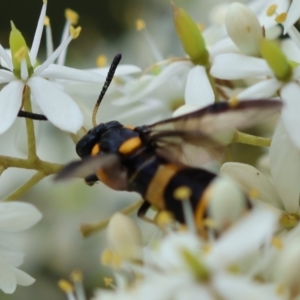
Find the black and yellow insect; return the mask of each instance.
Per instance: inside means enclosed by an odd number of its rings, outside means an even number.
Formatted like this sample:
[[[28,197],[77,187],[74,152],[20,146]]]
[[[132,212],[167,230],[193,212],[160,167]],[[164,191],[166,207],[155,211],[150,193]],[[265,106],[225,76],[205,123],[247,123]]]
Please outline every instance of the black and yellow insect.
[[[82,160],[73,162],[68,165],[58,174],[57,179],[68,177],[85,177],[86,182],[91,185],[99,180],[113,189],[139,192],[145,201],[138,211],[138,216],[144,216],[150,206],[155,206],[159,211],[164,210],[171,212],[176,220],[184,223],[182,204],[176,198],[175,191],[180,187],[187,187],[191,192],[189,198],[194,214],[196,226],[200,224],[207,215],[206,204],[202,199],[205,192],[217,175],[204,169],[188,166],[179,161],[179,155],[184,143],[209,147],[220,146],[220,135],[231,135],[236,128],[241,129],[252,125],[279,111],[282,105],[280,101],[264,100],[251,100],[231,104],[227,102],[219,102],[185,115],[161,121],[154,124],[135,127],[125,126],[117,121],[113,121],[99,124],[92,129],[77,143],[76,150]],[[118,56],[112,65],[108,78],[109,79],[99,97],[98,106],[108,86],[120,57]]]

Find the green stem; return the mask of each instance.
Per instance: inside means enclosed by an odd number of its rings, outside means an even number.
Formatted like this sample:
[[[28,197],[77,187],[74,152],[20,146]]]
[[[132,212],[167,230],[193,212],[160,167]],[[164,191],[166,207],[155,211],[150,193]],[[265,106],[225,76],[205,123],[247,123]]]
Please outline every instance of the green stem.
[[[219,102],[219,92],[218,92],[215,80],[211,75],[209,71],[210,67],[211,66],[207,67],[206,72],[210,83],[213,90],[213,91],[215,98],[215,102]]]
[[[246,144],[254,146],[262,146],[269,147],[271,144],[271,139],[267,138],[260,137],[252,135],[237,131],[235,131],[233,139],[231,143],[237,143]]]
[[[58,173],[64,165],[53,163],[52,163],[41,160],[38,158],[33,162],[32,162],[27,159],[23,159],[6,156],[0,156],[0,165],[5,169],[12,167],[27,169],[30,169],[40,171],[47,175],[52,174]]]
[[[19,199],[21,195],[22,195],[26,192],[46,176],[43,172],[38,172],[32,176],[29,180],[20,186],[5,198],[3,201],[13,201]]]
[[[36,152],[36,145],[34,129],[34,123],[32,119],[26,117],[27,142],[28,144],[28,161],[33,162],[38,158]],[[24,96],[24,107],[25,111],[30,112],[32,112],[32,109],[30,95],[30,88],[26,86],[23,98]]]
[[[80,227],[80,231],[83,237],[87,237],[94,233],[103,229],[106,228],[110,220],[111,216],[108,218],[95,223],[83,224]],[[144,201],[145,200],[141,199],[140,200],[124,208],[124,209],[120,211],[122,214],[129,215],[140,207]]]
[[[0,165],[0,177],[2,174],[6,169],[3,165]]]

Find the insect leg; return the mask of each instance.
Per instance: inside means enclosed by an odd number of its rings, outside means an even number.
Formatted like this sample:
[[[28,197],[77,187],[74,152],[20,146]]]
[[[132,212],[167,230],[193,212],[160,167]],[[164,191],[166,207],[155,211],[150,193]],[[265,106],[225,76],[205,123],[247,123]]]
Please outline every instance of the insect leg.
[[[147,222],[154,224],[156,224],[155,221],[147,217],[146,214],[148,210],[151,206],[151,205],[148,201],[144,201],[140,208],[138,209],[137,213],[138,217],[139,217]]]

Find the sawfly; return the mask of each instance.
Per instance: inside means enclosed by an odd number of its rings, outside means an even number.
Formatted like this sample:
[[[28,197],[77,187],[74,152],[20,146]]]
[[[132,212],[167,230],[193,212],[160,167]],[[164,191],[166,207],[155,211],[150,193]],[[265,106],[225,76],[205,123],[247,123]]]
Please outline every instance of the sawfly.
[[[116,68],[121,58],[119,53],[114,59],[109,71],[107,78],[96,104],[93,114],[93,128],[87,132],[76,145],[76,151],[81,160],[72,162],[63,168],[56,178],[57,180],[72,177],[78,177],[85,178],[86,183],[91,185],[99,180],[112,189],[122,191],[136,191],[145,199],[138,211],[138,216],[145,217],[147,211],[152,205],[159,211],[165,210],[171,212],[175,219],[181,223],[185,223],[182,203],[177,199],[176,192],[182,187],[190,191],[188,197],[193,211],[196,227],[201,226],[202,221],[207,217],[207,203],[203,204],[203,196],[214,180],[219,176],[202,168],[191,167],[179,161],[179,155],[184,144],[189,144],[211,148],[220,146],[220,137],[233,135],[236,129],[243,129],[264,120],[268,116],[280,111],[283,103],[273,100],[253,100],[230,103],[231,102],[219,102],[190,113],[151,124],[135,127],[123,125],[117,121],[112,121],[96,125],[96,113],[106,91],[113,77]],[[245,195],[245,206],[252,206]]]

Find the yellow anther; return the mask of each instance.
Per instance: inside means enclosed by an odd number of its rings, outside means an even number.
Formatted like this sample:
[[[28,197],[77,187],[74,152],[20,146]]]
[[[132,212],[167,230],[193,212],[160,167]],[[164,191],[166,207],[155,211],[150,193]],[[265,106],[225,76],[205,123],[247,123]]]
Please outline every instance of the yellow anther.
[[[79,270],[74,270],[70,275],[71,280],[74,282],[82,282],[83,280],[83,275],[81,271]]]
[[[70,35],[72,36],[72,40],[73,39],[79,38],[78,37],[80,33],[82,28],[80,26],[76,28],[75,28],[72,26],[70,26]]]
[[[287,288],[286,287],[284,284],[279,284],[281,285],[278,285],[276,289],[276,293],[279,295],[283,295],[286,291]]]
[[[280,238],[275,236],[272,240],[271,243],[273,247],[279,249],[277,250],[281,250],[283,248],[283,244],[281,239]]]
[[[270,17],[270,16],[274,15],[277,9],[278,5],[277,4],[274,4],[270,5],[266,12],[266,15]]]
[[[47,0],[43,0],[43,3],[46,4],[47,2]]]
[[[60,281],[59,279],[58,285],[59,287],[64,293],[68,293],[73,292],[74,289],[72,284],[69,281],[62,279]]]
[[[228,267],[228,271],[233,274],[238,274],[240,273],[240,269],[238,265],[234,264],[235,265],[232,265]]]
[[[180,224],[178,230],[178,232],[188,232],[189,230],[190,229],[186,226],[188,225],[182,224]]]
[[[280,24],[284,22],[285,22],[287,15],[287,13],[285,12],[283,13],[282,13],[277,16],[276,15],[275,21]]]
[[[19,62],[21,62],[25,59],[28,52],[26,47],[24,46],[22,47],[15,53],[14,58]]]
[[[137,31],[141,31],[141,30],[145,29],[146,25],[144,21],[145,20],[139,19],[137,19],[135,23],[136,29]]]
[[[111,265],[113,260],[114,254],[112,250],[110,249],[106,249],[101,253],[100,260],[101,264],[104,265]]]
[[[196,24],[199,30],[202,31],[206,28],[205,27],[204,23],[198,22]]]
[[[109,277],[104,277],[103,282],[104,280],[104,285],[107,287],[111,286],[113,282],[113,278]]]
[[[79,15],[74,11],[70,9],[66,9],[65,12],[65,17],[72,25],[76,25],[78,23]]]
[[[239,103],[239,101],[237,97],[232,97],[228,102],[228,103],[231,108],[235,108]]]
[[[253,198],[257,199],[259,196],[259,191],[253,188],[253,189],[250,190],[248,194],[249,198]]]
[[[288,229],[293,228],[297,225],[298,225],[300,217],[297,214],[293,213],[291,214],[284,214],[281,216],[279,221],[282,226]]]
[[[205,218],[203,221],[203,225],[206,227],[211,228],[213,229],[217,227],[216,222],[211,218]]]
[[[210,253],[211,253],[212,249],[211,245],[210,244],[206,244],[201,248],[203,249],[201,249],[204,254],[206,255]]]
[[[174,192],[173,193],[173,197],[177,200],[186,200],[190,199],[190,198],[192,194],[192,190],[187,186],[181,186],[177,188],[176,188]]]
[[[98,55],[96,61],[97,68],[98,67],[103,67],[107,65],[107,57],[104,55]]]
[[[50,18],[47,16],[45,16],[44,21],[44,26],[50,26]]]
[[[120,269],[122,263],[122,259],[121,256],[115,253],[114,253],[111,265],[114,269]]]
[[[155,222],[159,225],[163,225],[162,226],[170,224],[174,221],[174,217],[173,216],[170,212],[166,211],[161,211],[158,213],[157,214],[155,218]]]

